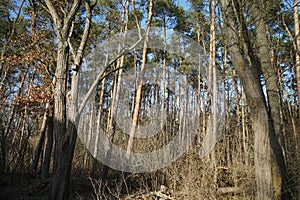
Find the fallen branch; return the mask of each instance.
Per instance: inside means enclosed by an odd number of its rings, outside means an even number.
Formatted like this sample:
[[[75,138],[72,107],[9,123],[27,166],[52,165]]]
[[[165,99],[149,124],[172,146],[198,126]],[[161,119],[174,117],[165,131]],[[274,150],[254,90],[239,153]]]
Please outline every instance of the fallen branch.
[[[221,195],[220,194],[235,193],[239,193],[243,192],[242,188],[240,187],[225,187],[221,188],[218,188],[217,190],[217,194]]]

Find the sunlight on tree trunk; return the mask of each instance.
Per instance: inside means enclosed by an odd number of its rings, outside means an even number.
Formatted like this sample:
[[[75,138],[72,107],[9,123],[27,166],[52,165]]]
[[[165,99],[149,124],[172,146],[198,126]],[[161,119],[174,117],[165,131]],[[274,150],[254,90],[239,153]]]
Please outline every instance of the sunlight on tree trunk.
[[[296,77],[297,87],[298,99],[298,103],[300,102],[299,98],[300,94],[300,37],[299,18],[299,13],[298,11],[299,7],[298,0],[294,0],[294,19],[295,33],[296,49],[295,47],[296,53],[296,61],[295,65],[296,69]],[[298,132],[298,135],[295,131],[296,148],[297,152],[299,149],[299,141],[300,141],[299,137],[300,137]],[[298,119],[300,119],[300,109],[298,104]],[[298,127],[299,129],[299,126]]]
[[[273,195],[271,173],[271,157],[270,140],[269,135],[270,131],[269,127],[272,126],[269,119],[265,100],[260,81],[259,65],[252,53],[251,45],[247,44],[249,40],[248,36],[244,36],[245,43],[244,44],[246,49],[244,51],[248,52],[250,61],[244,57],[237,45],[240,40],[237,34],[239,32],[234,21],[234,15],[241,18],[238,2],[234,1],[232,6],[227,0],[222,0],[221,5],[225,24],[224,31],[225,29],[227,47],[233,63],[240,78],[241,82],[244,87],[248,105],[249,105],[253,122],[254,140],[254,154],[255,170],[257,186],[257,193],[258,199],[273,199]],[[246,34],[245,28],[244,30],[243,34]],[[241,28],[244,24],[240,24]],[[243,19],[239,19],[243,22]]]
[[[151,24],[153,15],[153,7],[154,1],[150,0],[148,15],[147,25],[146,30],[144,42],[141,70],[135,100],[135,105],[133,114],[131,127],[129,135],[129,139],[128,141],[126,155],[126,159],[129,159],[132,149],[133,145],[133,141],[138,123],[139,114],[142,95],[142,89],[144,81],[145,70],[147,59],[147,50],[149,37],[150,29]]]

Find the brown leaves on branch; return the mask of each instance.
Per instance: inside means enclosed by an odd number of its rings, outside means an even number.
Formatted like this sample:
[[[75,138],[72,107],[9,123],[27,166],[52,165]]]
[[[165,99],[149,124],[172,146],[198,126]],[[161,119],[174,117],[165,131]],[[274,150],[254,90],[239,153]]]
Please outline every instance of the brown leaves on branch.
[[[26,35],[26,33],[21,35],[16,36],[15,40],[12,43],[11,49],[5,57],[0,61],[7,66],[19,67],[20,68],[25,68],[29,66],[34,66],[43,68],[43,65],[53,66],[55,55],[51,52],[54,52],[55,47],[53,43],[48,38],[51,33],[46,31],[46,33],[36,34],[33,36]]]
[[[14,40],[12,41],[11,46],[5,57],[0,61],[5,68],[10,70],[9,71],[8,79],[11,81],[4,83],[7,91],[15,91],[20,80],[24,73],[27,73],[25,79],[25,86],[18,89],[22,91],[19,95],[12,93],[10,94],[10,98],[1,100],[2,105],[16,105],[18,110],[23,110],[26,106],[31,108],[29,109],[35,109],[39,110],[43,107],[45,103],[53,100],[52,87],[52,74],[54,73],[55,63],[55,45],[50,40],[52,32],[46,32],[44,33],[37,33],[33,35],[26,35],[26,33],[16,36]]]
[[[50,101],[53,99],[53,95],[51,91],[51,87],[49,86],[37,86],[32,88],[28,91],[26,96],[19,96],[14,99],[14,103],[18,104],[19,107],[30,106],[37,106]]]

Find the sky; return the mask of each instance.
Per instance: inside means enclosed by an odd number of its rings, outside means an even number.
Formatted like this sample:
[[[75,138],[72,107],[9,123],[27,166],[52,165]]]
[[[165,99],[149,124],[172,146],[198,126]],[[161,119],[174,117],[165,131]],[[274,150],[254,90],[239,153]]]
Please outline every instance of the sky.
[[[185,10],[188,10],[189,8],[189,3],[187,1],[183,0],[179,0],[178,3],[178,5],[182,6]]]

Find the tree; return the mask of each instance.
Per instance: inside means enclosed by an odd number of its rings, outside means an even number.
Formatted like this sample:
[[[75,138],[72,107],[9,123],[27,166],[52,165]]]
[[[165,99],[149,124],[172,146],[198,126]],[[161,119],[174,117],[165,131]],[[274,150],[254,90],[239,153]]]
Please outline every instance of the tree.
[[[45,0],[45,3],[52,18],[57,36],[57,58],[54,85],[55,85],[54,94],[54,112],[53,121],[55,141],[55,155],[53,176],[51,186],[51,190],[49,194],[49,199],[67,199],[69,194],[69,184],[71,167],[77,135],[76,128],[76,113],[78,86],[78,71],[82,61],[83,52],[86,45],[91,23],[91,11],[95,3],[96,2],[91,3],[89,0],[83,2],[86,10],[85,28],[78,48],[76,51],[70,41],[70,37],[72,34],[72,23],[75,19],[75,16],[81,4],[81,0],[75,0],[71,2],[61,2],[55,5],[49,0]],[[67,78],[69,65],[68,60],[70,51],[73,59],[71,89],[71,101],[69,111],[67,116],[66,98],[67,92]]]
[[[153,10],[154,2],[153,0],[150,0],[149,5],[148,17],[146,30],[144,43],[143,50],[142,63],[140,75],[139,80],[137,87],[137,93],[136,91],[134,110],[133,114],[131,127],[129,135],[130,136],[128,142],[126,153],[126,159],[130,159],[131,150],[132,152],[133,141],[138,123],[140,108],[141,101],[142,95],[142,91],[144,82],[145,70],[147,59],[147,55],[148,51],[147,48],[149,40],[149,37],[151,26],[153,14]]]
[[[64,199],[69,197],[72,169],[87,177],[92,170],[92,183],[98,199],[111,194],[118,196],[138,192],[155,191],[163,183],[174,191],[173,195],[179,199],[188,197],[194,199],[215,198],[249,198],[268,199],[292,199],[299,183],[299,166],[298,162],[299,140],[298,126],[299,110],[299,31],[299,0],[288,1],[226,0],[215,1],[189,0],[189,9],[179,6],[185,4],[173,0],[143,1],[113,0],[94,2],[90,0],[68,0],[64,1],[44,0],[1,1],[0,6],[0,82],[0,186],[5,191],[15,192],[21,187],[11,187],[25,176],[34,184],[22,185],[22,190],[38,194],[37,190],[50,183],[49,199]],[[182,138],[189,136],[193,130],[197,131],[195,139],[189,149],[179,159],[168,166],[155,172],[143,173],[132,176],[123,172],[118,172],[94,159],[106,156],[104,162],[116,163],[115,145],[127,150],[127,161],[131,162],[138,153],[152,152],[164,147],[178,136]],[[120,185],[103,184],[118,176]],[[223,126],[216,128],[224,110],[227,118],[222,119]],[[185,35],[171,34],[166,29],[174,29]],[[168,159],[165,151],[156,158]],[[212,142],[217,142],[213,149],[209,148]],[[223,94],[218,93],[222,87],[226,88]],[[162,64],[157,68],[151,68],[156,63]],[[160,26],[161,30],[153,29],[152,26]],[[190,42],[188,38],[194,38],[197,42]],[[142,41],[141,33],[147,35]],[[130,48],[126,45],[136,41]],[[139,29],[134,34],[130,29]],[[153,44],[161,45],[159,50]],[[104,135],[110,140],[102,140]],[[211,140],[204,144],[208,136]],[[221,74],[223,83],[218,80]],[[77,140],[77,133],[82,141]],[[76,182],[83,179],[76,177]]]
[[[1,51],[0,60],[1,60],[0,65],[0,75],[1,79],[0,90],[0,94],[1,98],[4,95],[5,87],[10,75],[11,69],[11,65],[7,64],[6,67],[3,61],[5,61],[5,57],[8,57],[12,54],[8,52],[11,50],[12,45],[11,45],[13,38],[14,40],[18,31],[18,26],[20,26],[21,17],[20,17],[23,6],[25,1],[22,1],[19,6],[14,5],[10,2],[1,2],[0,12],[1,14],[0,19],[2,24],[4,25],[0,32],[1,41],[1,45],[0,47]],[[5,172],[6,164],[6,158],[7,150],[6,148],[7,132],[10,126],[8,123],[6,126],[2,128],[0,137],[1,153],[0,173],[1,175]],[[1,103],[0,108],[0,122],[2,127],[2,116],[4,115],[2,105]],[[14,11],[16,13],[16,17],[12,17],[10,13]],[[3,103],[5,99],[1,99]]]
[[[270,141],[274,133],[274,125],[272,122],[270,117],[262,88],[261,79],[261,70],[260,61],[255,54],[254,46],[251,42],[251,40],[243,13],[242,12],[241,2],[235,1],[222,0],[221,3],[222,12],[224,20],[224,35],[227,47],[233,64],[238,74],[242,84],[244,87],[248,105],[249,105],[253,124],[252,127],[255,134],[254,145],[254,152],[255,170],[257,186],[257,191],[258,199],[274,199],[271,167],[271,144],[273,149],[274,154],[278,153],[273,141]],[[257,36],[260,42],[258,45],[261,45],[260,52],[262,53],[265,44],[261,43],[263,39],[259,37],[263,37],[259,26],[256,28],[259,33]],[[260,25],[263,26],[262,21],[260,21]],[[279,168],[278,163],[276,163],[276,167]],[[277,193],[278,190],[275,188]]]
[[[294,5],[293,3],[294,11],[294,18],[295,40],[294,47],[295,45],[296,55],[296,73],[297,87],[298,97],[298,101],[299,103],[300,85],[300,49],[300,32],[299,23],[298,6],[299,8],[298,0],[294,0]],[[298,116],[300,119],[300,109],[298,108],[299,113]]]
[[[274,198],[277,199],[281,198],[281,191],[283,191],[283,187],[286,186],[285,179],[285,172],[286,168],[283,155],[283,138],[282,127],[280,121],[280,98],[279,89],[277,84],[278,80],[276,66],[272,63],[271,58],[271,52],[267,34],[267,25],[265,22],[267,21],[266,14],[269,12],[262,12],[268,10],[267,3],[263,1],[260,7],[256,6],[252,6],[252,11],[255,22],[256,27],[255,32],[256,36],[255,45],[259,51],[257,56],[259,60],[260,68],[266,84],[267,98],[267,104],[271,126],[269,138],[270,138],[272,149],[271,161],[272,175],[272,179],[274,191]],[[259,3],[255,4],[259,6]]]

